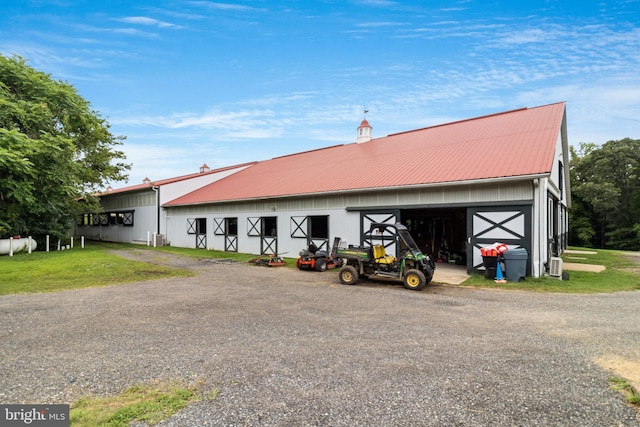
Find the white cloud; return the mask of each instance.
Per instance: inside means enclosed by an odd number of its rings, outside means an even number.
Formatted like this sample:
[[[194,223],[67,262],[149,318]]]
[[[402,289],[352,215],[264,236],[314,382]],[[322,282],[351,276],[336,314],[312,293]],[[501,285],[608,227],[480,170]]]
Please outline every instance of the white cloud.
[[[260,11],[264,9],[256,8],[244,5],[206,1],[189,1],[188,3],[192,5],[204,7],[212,9],[231,11],[245,12],[250,11]]]
[[[174,24],[162,21],[152,18],[141,16],[136,16],[132,17],[127,17],[116,19],[118,21],[127,23],[132,24],[137,24],[150,26],[154,26],[160,28],[172,28],[176,29],[181,28],[181,26]]]

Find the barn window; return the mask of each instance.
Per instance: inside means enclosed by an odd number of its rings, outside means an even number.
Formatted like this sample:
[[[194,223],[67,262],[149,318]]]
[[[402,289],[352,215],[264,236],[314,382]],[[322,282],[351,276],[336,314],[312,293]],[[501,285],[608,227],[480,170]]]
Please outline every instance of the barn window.
[[[206,234],[206,218],[188,218],[187,221],[187,234],[196,234],[200,235],[202,234]]]
[[[317,238],[325,239],[329,239],[329,225],[328,216],[309,216],[309,234],[312,239],[319,239]]]

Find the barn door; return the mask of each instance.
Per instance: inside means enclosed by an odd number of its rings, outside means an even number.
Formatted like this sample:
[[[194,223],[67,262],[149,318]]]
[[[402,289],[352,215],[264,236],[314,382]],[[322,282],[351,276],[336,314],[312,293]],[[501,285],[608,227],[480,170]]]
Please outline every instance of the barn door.
[[[277,246],[277,217],[260,217],[260,224],[261,254],[277,254],[278,247]]]
[[[399,211],[392,211],[394,212],[374,213],[361,213],[361,222],[362,244],[365,246],[372,246],[376,244],[382,244],[385,248],[387,254],[397,255],[396,240],[394,228],[387,228],[381,233],[375,232],[368,234],[370,228],[372,223],[397,224],[400,220]]]
[[[492,245],[497,242],[506,244],[510,248],[522,247],[526,249],[531,261],[531,226],[532,208],[531,205],[513,206],[482,208],[467,208],[467,230],[469,238],[467,252],[467,269],[468,273],[484,271],[483,260],[479,248]],[[527,274],[531,274],[531,262],[529,261],[527,267]]]
[[[187,218],[187,233],[195,235],[195,248],[207,248],[207,241],[206,218]]]
[[[224,218],[225,227],[224,231],[225,243],[225,251],[230,252],[238,252],[238,223],[237,218]]]
[[[305,238],[307,246],[312,243],[320,250],[329,251],[329,216],[325,215],[318,216],[291,217],[291,238]]]

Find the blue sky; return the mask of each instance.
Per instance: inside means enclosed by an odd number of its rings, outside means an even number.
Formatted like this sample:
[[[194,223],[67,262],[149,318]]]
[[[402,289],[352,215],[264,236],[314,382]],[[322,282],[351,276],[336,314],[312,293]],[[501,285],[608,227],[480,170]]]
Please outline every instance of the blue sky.
[[[146,175],[153,180],[195,172],[205,161],[212,169],[332,145],[353,142],[365,108],[374,137],[519,108],[566,101],[569,143],[592,142],[600,144],[612,139],[640,138],[640,0],[584,1],[552,0],[524,1],[485,0],[415,1],[388,0],[194,1],[138,0],[134,1],[0,0],[0,54],[24,56],[32,67],[72,84],[111,125],[112,134],[127,136],[123,149],[133,166],[128,183],[115,183],[115,187],[140,183]],[[314,172],[322,176],[322,164]]]

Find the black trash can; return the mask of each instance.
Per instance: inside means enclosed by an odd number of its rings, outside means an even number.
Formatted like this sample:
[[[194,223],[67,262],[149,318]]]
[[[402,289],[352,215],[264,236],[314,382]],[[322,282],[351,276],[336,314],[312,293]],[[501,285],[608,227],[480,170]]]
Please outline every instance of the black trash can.
[[[487,279],[494,280],[496,275],[498,258],[497,256],[483,256],[483,263],[485,267],[485,271],[484,276]]]
[[[503,257],[505,265],[505,277],[510,282],[518,282],[525,279],[526,275],[528,256],[528,254],[525,248],[513,248],[515,249],[510,249],[503,253]]]

